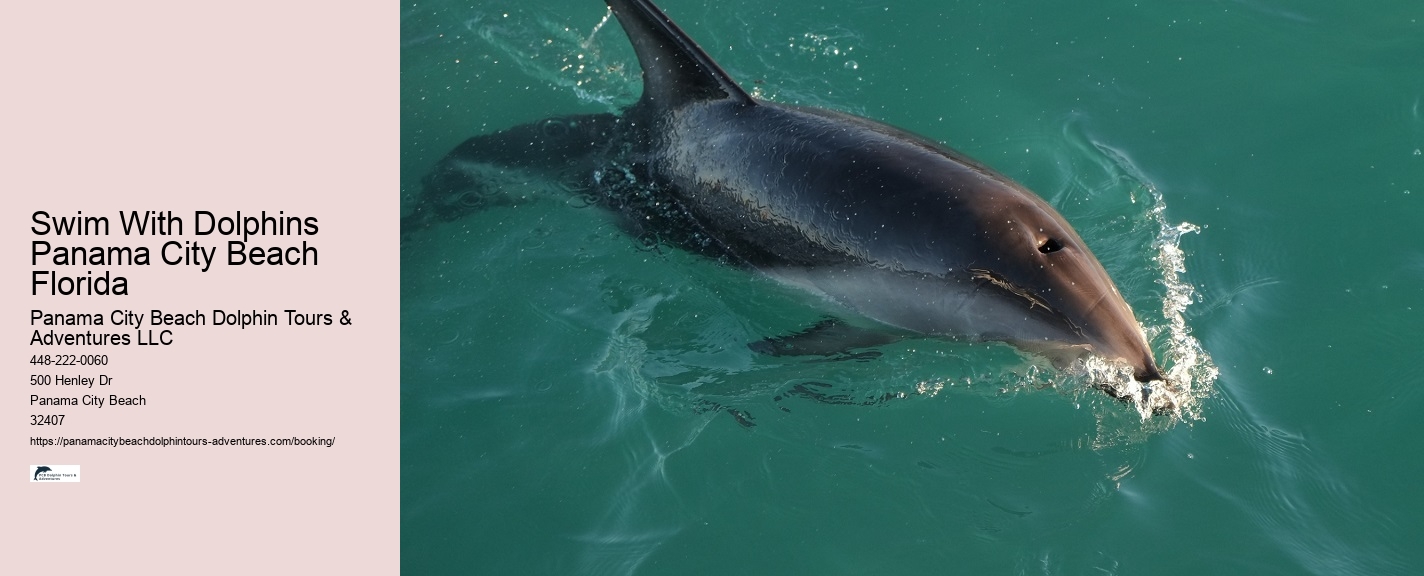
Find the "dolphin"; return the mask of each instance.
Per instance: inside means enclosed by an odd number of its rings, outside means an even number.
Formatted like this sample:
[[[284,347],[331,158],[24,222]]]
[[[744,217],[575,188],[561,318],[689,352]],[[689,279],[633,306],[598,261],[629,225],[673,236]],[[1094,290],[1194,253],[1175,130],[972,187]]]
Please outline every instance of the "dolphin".
[[[1109,276],[1084,241],[1052,206],[1013,180],[937,142],[873,120],[844,113],[754,99],[664,13],[649,0],[605,0],[630,39],[642,69],[643,91],[639,100],[621,113],[557,117],[470,139],[452,150],[427,176],[413,212],[402,219],[402,234],[502,202],[501,188],[530,171],[551,175],[618,215],[631,234],[654,234],[657,240],[757,271],[816,296],[847,321],[825,321],[802,333],[752,344],[752,349],[771,354],[828,353],[839,347],[868,347],[910,336],[1002,341],[1062,365],[1088,353],[1130,366],[1136,381],[1163,380],[1141,326]]]

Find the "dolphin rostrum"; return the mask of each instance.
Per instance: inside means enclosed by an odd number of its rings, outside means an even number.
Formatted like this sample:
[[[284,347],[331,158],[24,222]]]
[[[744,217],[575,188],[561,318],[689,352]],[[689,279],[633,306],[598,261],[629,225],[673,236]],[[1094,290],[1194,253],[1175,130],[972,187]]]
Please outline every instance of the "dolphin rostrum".
[[[872,346],[911,334],[1002,341],[1062,363],[1089,352],[1130,366],[1139,382],[1163,379],[1142,329],[1105,270],[1073,228],[1049,204],[1011,179],[938,143],[879,122],[839,112],[758,100],[749,95],[674,23],[648,0],[606,0],[630,39],[641,64],[644,86],[641,98],[622,113],[559,117],[472,138],[454,149],[428,176],[416,209],[401,222],[405,232],[499,202],[499,184],[492,172],[526,170],[550,173],[619,214],[632,233],[654,232],[661,241],[756,270],[827,300],[837,312],[860,323],[824,322],[803,333],[753,344],[753,349],[773,354],[825,352],[827,339],[851,346]]]

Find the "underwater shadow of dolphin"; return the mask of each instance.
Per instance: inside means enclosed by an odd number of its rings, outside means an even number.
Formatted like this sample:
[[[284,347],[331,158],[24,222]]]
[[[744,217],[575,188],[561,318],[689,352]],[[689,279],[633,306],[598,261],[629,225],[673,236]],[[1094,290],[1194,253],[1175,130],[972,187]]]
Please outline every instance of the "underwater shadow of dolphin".
[[[840,318],[798,333],[752,344],[753,350],[772,355],[827,354],[921,335],[1004,342],[1062,365],[1089,353],[1130,366],[1138,382],[1163,380],[1141,326],[1101,264],[1070,225],[1049,204],[1019,184],[970,158],[929,139],[868,119],[834,111],[756,100],[743,90],[663,12],[647,0],[606,0],[630,39],[642,68],[644,91],[639,101],[621,113],[556,117],[472,138],[455,148],[428,175],[414,212],[402,219],[402,234],[499,203],[500,184],[489,173],[525,170],[551,174],[618,215],[625,230],[763,273],[825,300]],[[1127,394],[1105,385],[1104,391],[1121,398]]]

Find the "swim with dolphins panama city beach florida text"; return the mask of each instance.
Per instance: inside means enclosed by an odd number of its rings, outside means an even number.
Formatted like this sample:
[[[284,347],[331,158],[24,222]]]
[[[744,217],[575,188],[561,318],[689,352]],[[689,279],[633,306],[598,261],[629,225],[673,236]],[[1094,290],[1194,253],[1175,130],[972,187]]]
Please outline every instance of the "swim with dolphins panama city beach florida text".
[[[230,266],[315,266],[319,264],[317,248],[306,240],[282,245],[257,246],[252,237],[283,236],[315,236],[319,230],[317,217],[288,215],[279,209],[274,216],[263,209],[258,216],[244,215],[240,210],[228,216],[202,210],[194,211],[191,230],[198,239],[169,239],[154,249],[146,245],[76,245],[48,238],[79,236],[108,236],[117,229],[125,236],[183,237],[188,228],[184,219],[169,211],[120,211],[117,216],[118,226],[113,226],[109,216],[85,215],[82,210],[70,215],[55,215],[41,209],[32,213],[30,264],[35,267],[46,265],[65,270],[37,269],[31,271],[31,295],[74,296],[124,296],[129,294],[129,278],[106,269],[96,275],[94,268],[149,266],[155,261],[172,266],[190,266],[207,273],[215,263],[224,262]],[[208,236],[226,237],[225,257],[220,260],[218,244],[208,245]]]

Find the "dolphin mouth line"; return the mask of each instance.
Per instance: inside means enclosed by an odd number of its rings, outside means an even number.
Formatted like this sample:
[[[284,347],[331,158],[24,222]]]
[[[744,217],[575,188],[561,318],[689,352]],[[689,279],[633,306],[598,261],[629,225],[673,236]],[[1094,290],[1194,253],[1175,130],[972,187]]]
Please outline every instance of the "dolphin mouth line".
[[[985,269],[969,268],[973,280],[985,281],[1003,290],[1027,300],[1030,304],[1030,310],[1037,305],[1051,312],[1056,312],[1041,297],[1029,290],[1016,285],[997,273]]]
[[[1083,330],[1063,313],[1049,305],[1047,301],[1033,291],[1015,284],[1002,276],[990,270],[975,268],[968,268],[972,280],[995,287],[1007,293],[1026,300],[1029,304],[1030,311],[1037,307],[1059,320],[1076,335],[1084,337]]]

